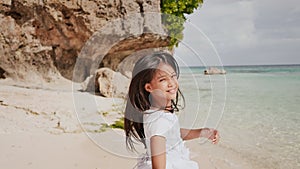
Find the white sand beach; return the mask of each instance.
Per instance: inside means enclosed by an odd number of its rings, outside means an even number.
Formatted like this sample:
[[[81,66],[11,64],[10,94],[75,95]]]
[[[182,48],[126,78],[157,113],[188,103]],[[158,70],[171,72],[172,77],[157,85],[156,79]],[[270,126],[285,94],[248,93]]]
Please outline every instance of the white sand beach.
[[[65,80],[60,80],[54,83],[48,84],[42,84],[38,86],[30,86],[19,82],[17,83],[9,79],[0,80],[0,147],[1,151],[0,158],[0,164],[1,168],[12,169],[71,169],[75,168],[84,169],[110,169],[125,168],[132,169],[136,162],[136,159],[124,157],[108,151],[103,147],[97,145],[97,141],[93,140],[90,136],[94,135],[100,138],[104,138],[111,135],[112,136],[116,133],[121,135],[124,133],[120,129],[108,130],[100,132],[95,131],[101,126],[101,121],[94,120],[93,123],[80,124],[75,110],[74,101],[74,97],[78,96],[77,102],[81,97],[84,103],[84,98],[93,95],[91,94],[78,91],[80,85],[75,85],[74,92],[72,89],[72,82]],[[221,148],[223,139],[218,145],[213,145],[209,143],[201,144],[196,140],[187,142],[187,146],[190,148],[192,158],[197,161],[201,169],[212,169],[219,168],[224,169],[241,168],[245,169],[250,168],[254,168],[243,158]],[[99,103],[96,109],[89,109],[87,104],[84,110],[88,113],[85,119],[93,119],[97,115],[101,115],[101,112],[110,112],[116,105],[115,100],[97,96],[96,102]],[[126,150],[124,140],[111,141],[106,145],[122,150]],[[105,122],[110,123],[114,116],[106,115]],[[78,117],[85,117],[79,115]]]

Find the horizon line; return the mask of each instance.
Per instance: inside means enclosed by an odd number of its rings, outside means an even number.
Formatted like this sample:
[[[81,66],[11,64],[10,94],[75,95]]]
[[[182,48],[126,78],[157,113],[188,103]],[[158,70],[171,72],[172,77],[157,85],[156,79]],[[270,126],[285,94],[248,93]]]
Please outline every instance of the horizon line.
[[[246,65],[248,64],[234,65],[211,65],[207,66],[199,65],[185,66],[183,65],[184,66],[179,65],[179,67],[234,67],[243,66],[247,67],[248,66],[300,66],[300,63],[295,63],[297,64],[288,63],[290,64],[250,64]]]

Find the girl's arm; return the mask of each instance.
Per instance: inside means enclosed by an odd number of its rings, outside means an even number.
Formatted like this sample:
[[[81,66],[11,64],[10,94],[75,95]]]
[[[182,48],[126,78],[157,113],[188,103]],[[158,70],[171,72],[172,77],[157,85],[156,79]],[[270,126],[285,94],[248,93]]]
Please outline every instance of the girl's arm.
[[[186,129],[182,128],[180,129],[181,137],[184,140],[189,140],[197,138],[202,137],[212,140],[213,145],[214,144],[218,143],[220,136],[219,138],[219,134],[217,130],[209,128],[193,129]]]
[[[152,160],[152,169],[165,169],[166,167],[166,139],[164,137],[160,136],[153,136],[150,139],[151,158]]]

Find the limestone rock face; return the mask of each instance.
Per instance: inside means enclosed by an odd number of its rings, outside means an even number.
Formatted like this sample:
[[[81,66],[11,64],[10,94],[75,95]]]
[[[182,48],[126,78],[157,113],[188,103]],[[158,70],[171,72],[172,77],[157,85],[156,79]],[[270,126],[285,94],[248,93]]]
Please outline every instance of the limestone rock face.
[[[100,67],[108,67],[116,71],[121,61],[133,53],[142,49],[165,47],[169,44],[169,39],[163,32],[162,26],[160,22],[160,1],[158,0],[90,0],[86,1],[82,0],[5,0],[0,2],[0,74],[1,78],[5,78],[9,77],[33,83],[37,81],[52,81],[61,76],[74,81],[81,82],[91,75]],[[79,66],[76,66],[79,59]]]
[[[69,8],[61,3],[50,2],[47,4],[38,4],[32,3],[40,1],[32,1],[12,0],[10,4],[1,4],[2,9],[0,14],[1,32],[0,39],[1,43],[0,66],[6,73],[5,76],[14,77],[12,78],[33,82],[37,80],[43,80],[50,81],[58,75],[61,74],[66,78],[70,78],[72,74],[72,68],[76,61],[76,57],[84,43],[89,37],[91,32],[87,27],[81,17],[74,14],[74,9]]]

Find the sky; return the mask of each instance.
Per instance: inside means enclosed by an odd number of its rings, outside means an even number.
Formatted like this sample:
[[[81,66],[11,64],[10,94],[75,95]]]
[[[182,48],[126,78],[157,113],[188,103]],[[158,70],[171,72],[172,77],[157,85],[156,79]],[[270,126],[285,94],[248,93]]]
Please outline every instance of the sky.
[[[198,66],[221,65],[259,65],[282,64],[300,64],[300,0],[287,0],[283,1],[275,0],[205,0],[202,6],[195,10],[193,14],[186,15],[187,19],[185,26],[183,39],[175,50],[175,57],[179,60],[179,64],[183,66]]]

